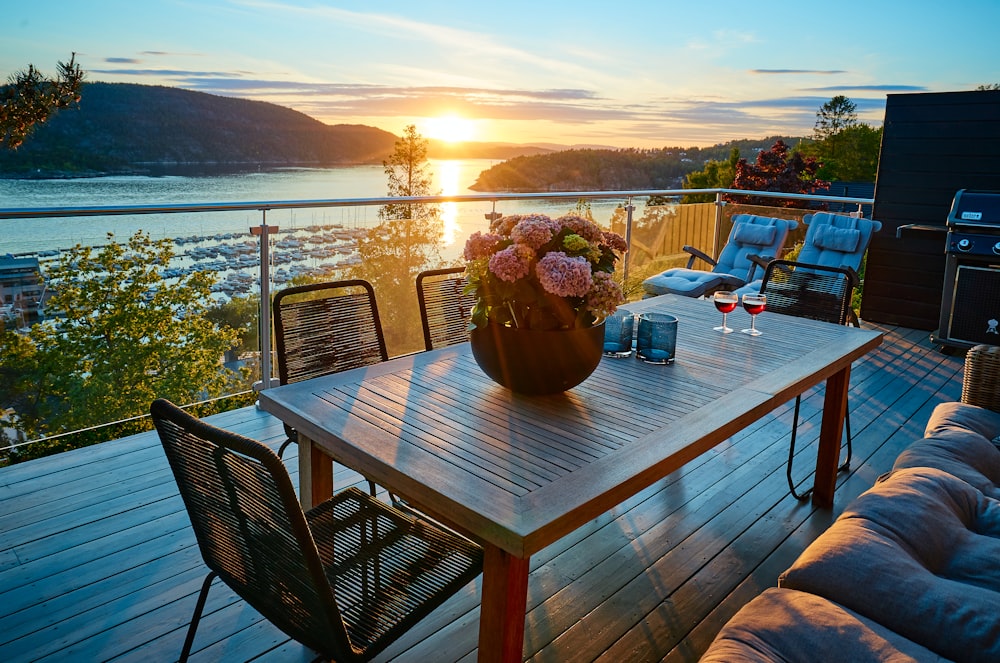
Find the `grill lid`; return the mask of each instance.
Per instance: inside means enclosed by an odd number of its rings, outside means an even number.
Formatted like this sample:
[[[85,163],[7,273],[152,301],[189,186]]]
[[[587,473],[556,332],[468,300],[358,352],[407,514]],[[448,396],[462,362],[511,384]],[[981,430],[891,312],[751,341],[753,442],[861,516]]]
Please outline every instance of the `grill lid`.
[[[956,192],[946,223],[949,227],[982,228],[1000,229],[1000,192],[976,191],[963,189]]]

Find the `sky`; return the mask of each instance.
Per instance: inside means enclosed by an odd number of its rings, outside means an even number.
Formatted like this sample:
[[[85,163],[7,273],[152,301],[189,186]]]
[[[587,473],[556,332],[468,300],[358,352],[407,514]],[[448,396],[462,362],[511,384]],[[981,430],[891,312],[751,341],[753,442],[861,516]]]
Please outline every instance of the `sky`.
[[[596,2],[387,0],[328,2],[317,0],[95,0],[91,2],[0,0],[4,20],[0,33],[0,73],[5,77],[32,64],[50,76],[74,51],[89,80],[160,85],[270,102],[297,110],[328,124],[365,124],[399,135],[412,123],[425,138],[643,148],[713,145],[735,139],[811,135],[819,108],[837,94],[854,101],[861,121],[881,127],[887,95],[968,90],[1000,82],[1000,0],[840,0],[830,3],[747,0],[625,0]]]

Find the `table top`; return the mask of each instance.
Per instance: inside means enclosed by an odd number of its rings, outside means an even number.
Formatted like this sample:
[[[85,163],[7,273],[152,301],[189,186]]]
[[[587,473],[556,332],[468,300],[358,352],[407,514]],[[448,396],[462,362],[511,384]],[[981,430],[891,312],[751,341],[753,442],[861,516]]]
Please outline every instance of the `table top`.
[[[850,365],[881,342],[881,333],[765,312],[756,320],[762,336],[713,332],[722,319],[710,301],[667,295],[626,305],[633,311],[657,310],[679,318],[676,359],[672,365],[648,365],[634,358],[606,358],[586,381],[566,393],[549,396],[519,396],[491,381],[476,365],[468,343],[394,359],[385,363],[261,391],[260,406],[300,431],[336,461],[353,468],[426,511],[518,557],[526,557],[584,524],[731,436],[771,410]],[[749,327],[749,317],[739,310],[729,315],[730,327]]]

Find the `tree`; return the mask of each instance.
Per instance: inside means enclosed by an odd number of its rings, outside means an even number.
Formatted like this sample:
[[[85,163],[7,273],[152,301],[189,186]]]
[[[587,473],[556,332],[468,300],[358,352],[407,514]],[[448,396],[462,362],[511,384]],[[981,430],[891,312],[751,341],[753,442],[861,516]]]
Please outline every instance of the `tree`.
[[[125,244],[116,244],[111,233],[108,244],[98,249],[78,246],[66,253],[49,272],[47,286],[53,294],[46,304],[46,311],[58,311],[58,317],[36,324],[24,336],[11,331],[0,332],[0,353],[4,378],[0,387],[0,404],[15,409],[17,430],[29,439],[143,415],[154,398],[164,397],[182,404],[214,397],[240,387],[239,375],[220,366],[222,355],[239,341],[236,330],[215,327],[205,316],[214,274],[198,271],[166,285],[159,272],[173,255],[170,240],[153,241],[141,230]]]
[[[402,202],[387,204],[379,209],[380,224],[370,230],[366,237],[359,241],[358,250],[362,263],[353,270],[354,274],[371,282],[379,298],[379,309],[387,342],[393,354],[415,350],[422,346],[419,317],[414,294],[415,277],[421,270],[435,266],[439,261],[439,245],[442,235],[441,211],[438,206],[424,203]],[[409,125],[400,139],[396,141],[394,151],[383,164],[388,180],[388,197],[414,197],[432,195],[432,178],[427,161],[427,141],[416,130],[415,125]]]
[[[827,187],[828,183],[814,178],[821,165],[815,158],[802,156],[799,152],[791,152],[783,141],[777,140],[770,150],[762,151],[758,154],[755,164],[749,164],[745,158],[741,158],[736,164],[736,173],[732,188],[749,190],[805,194],[812,193],[817,189]],[[808,201],[765,197],[727,195],[726,200],[736,200],[747,204],[799,208],[809,206]]]
[[[736,173],[736,165],[740,159],[740,153],[738,148],[733,148],[728,159],[724,161],[716,160],[711,160],[706,163],[703,170],[689,173],[685,178],[682,187],[688,189],[732,188]],[[682,197],[683,204],[706,202],[715,202],[715,194],[692,194]]]
[[[845,150],[846,130],[857,125],[856,104],[843,95],[837,95],[823,105],[817,113],[817,118],[814,128],[814,139],[825,144],[824,154],[834,160],[838,159]]]
[[[0,147],[13,150],[20,146],[37,124],[44,123],[56,110],[72,106],[79,103],[84,74],[76,63],[74,53],[68,63],[58,62],[59,73],[56,79],[47,78],[30,63],[28,69],[11,75],[8,84],[0,89]]]
[[[876,177],[883,130],[864,123],[859,123],[845,129],[826,140],[800,144],[797,148],[804,157],[813,157],[823,165],[815,175],[820,179],[828,181],[847,181],[874,182]]]
[[[851,126],[857,124],[856,104],[843,95],[837,95],[823,105],[817,113],[817,118],[814,128],[814,139],[823,140],[832,136]]]

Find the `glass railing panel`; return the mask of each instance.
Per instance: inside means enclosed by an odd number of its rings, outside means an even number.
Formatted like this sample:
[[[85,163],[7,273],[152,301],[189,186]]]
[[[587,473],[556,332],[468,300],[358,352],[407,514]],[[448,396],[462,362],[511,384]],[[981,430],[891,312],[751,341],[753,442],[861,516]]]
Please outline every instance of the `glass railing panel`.
[[[649,275],[688,262],[682,247],[690,244],[713,256],[726,240],[734,213],[749,213],[800,219],[806,210],[730,203],[720,207],[713,202],[680,204],[681,191],[582,194],[466,196],[420,200],[435,209],[433,239],[419,251],[408,245],[380,211],[396,199],[309,201],[252,204],[204,203],[185,205],[183,209],[155,207],[104,214],[105,208],[54,216],[50,210],[21,221],[33,230],[5,243],[5,249],[18,258],[36,259],[41,275],[18,285],[19,305],[14,306],[10,280],[0,282],[0,315],[9,339],[29,339],[40,347],[68,335],[68,327],[60,329],[58,286],[50,277],[83,255],[73,246],[90,247],[91,256],[99,255],[112,233],[115,243],[128,243],[139,231],[147,240],[165,243],[170,259],[152,261],[159,273],[137,296],[146,308],[119,307],[135,316],[130,320],[117,310],[103,311],[114,323],[105,329],[143,329],[156,306],[178,306],[169,296],[194,275],[211,279],[198,312],[218,327],[235,330],[231,345],[208,358],[215,371],[229,371],[224,390],[201,373],[190,380],[198,386],[178,398],[187,402],[206,401],[202,413],[253,403],[255,383],[262,383],[260,228],[266,221],[268,232],[267,292],[309,281],[365,278],[374,284],[391,356],[423,350],[413,278],[422,269],[463,264],[464,241],[475,232],[489,230],[489,219],[499,215],[542,213],[555,217],[572,212],[591,218],[600,226],[631,238],[631,248],[620,270],[629,299],[641,297],[641,281]],[[78,388],[97,372],[106,383],[128,386],[101,398],[133,398],[113,410],[116,427],[109,431],[89,430],[65,436],[69,420],[74,430],[98,428],[111,422],[97,415],[103,407],[79,407],[86,416],[46,421],[41,402],[29,403],[27,394],[7,386],[0,394],[0,420],[6,441],[46,438],[31,455],[124,436],[144,425],[142,418],[157,390],[132,388],[134,366],[115,367],[115,361],[139,362],[157,332],[150,331],[145,337],[131,337],[131,352],[94,363],[92,358],[67,352],[44,379]],[[7,371],[33,367],[24,347],[6,343],[4,361]],[[126,270],[114,274],[81,272],[73,277],[126,280],[140,277]],[[789,239],[789,248],[805,234],[802,227]],[[35,426],[22,425],[32,406]],[[144,371],[158,377],[154,363]],[[62,287],[77,287],[69,280]]]

